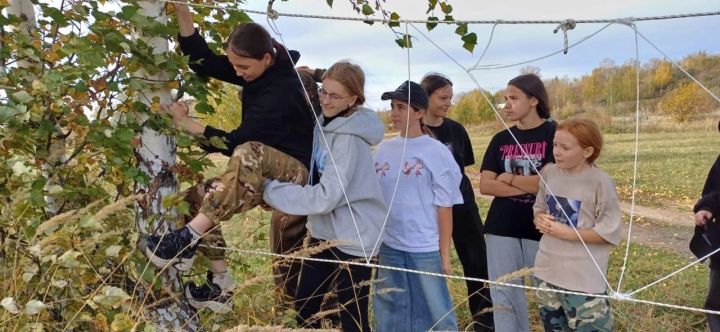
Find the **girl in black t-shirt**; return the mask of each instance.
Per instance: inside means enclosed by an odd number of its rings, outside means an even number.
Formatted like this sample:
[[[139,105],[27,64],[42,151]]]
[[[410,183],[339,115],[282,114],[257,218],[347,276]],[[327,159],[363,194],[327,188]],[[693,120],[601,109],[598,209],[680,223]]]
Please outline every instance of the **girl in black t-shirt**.
[[[485,224],[489,278],[493,280],[521,269],[533,267],[541,234],[534,228],[532,208],[539,185],[538,171],[546,164],[553,161],[552,143],[555,132],[555,122],[549,121],[550,113],[547,91],[539,77],[531,74],[516,77],[509,81],[505,94],[505,104],[503,111],[506,120],[513,121],[515,125],[496,134],[489,144],[484,157],[481,169],[480,191],[484,194],[494,196]],[[510,308],[510,310],[494,310],[493,314],[496,331],[530,331],[526,298],[523,290],[518,288],[498,287],[491,287],[491,294],[495,306]],[[518,278],[509,282],[521,284],[523,278]]]
[[[469,136],[463,125],[447,117],[453,95],[453,85],[451,81],[441,74],[433,73],[425,76],[422,80],[421,84],[429,96],[429,105],[424,118],[424,122],[437,139],[449,148],[462,173],[460,189],[465,204],[453,205],[453,230],[452,235],[455,249],[462,264],[465,277],[488,279],[486,249],[482,222],[471,183],[465,172],[464,168],[475,163],[474,154]],[[485,286],[481,282],[466,281],[468,292],[470,311],[473,317],[473,326],[475,331],[493,331],[493,321],[492,312],[483,310],[492,307],[489,287]]]

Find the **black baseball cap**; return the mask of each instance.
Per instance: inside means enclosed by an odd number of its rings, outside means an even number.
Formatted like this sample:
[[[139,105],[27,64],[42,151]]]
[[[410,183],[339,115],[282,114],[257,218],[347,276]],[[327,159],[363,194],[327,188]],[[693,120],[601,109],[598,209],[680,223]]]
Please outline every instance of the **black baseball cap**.
[[[429,104],[429,98],[423,87],[419,84],[408,80],[404,82],[394,91],[384,92],[381,96],[381,100],[391,100],[393,99],[408,102],[408,96],[409,98],[409,104],[417,108],[427,109]]]

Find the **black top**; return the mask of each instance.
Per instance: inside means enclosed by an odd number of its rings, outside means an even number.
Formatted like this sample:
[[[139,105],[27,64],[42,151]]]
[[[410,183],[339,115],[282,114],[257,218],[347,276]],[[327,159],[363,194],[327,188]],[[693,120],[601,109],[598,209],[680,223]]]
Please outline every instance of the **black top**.
[[[229,157],[237,146],[249,141],[257,141],[277,149],[297,159],[309,168],[311,158],[314,121],[312,112],[307,102],[292,61],[285,54],[278,54],[273,65],[268,68],[258,79],[248,82],[236,75],[233,67],[226,55],[217,55],[212,51],[196,29],[193,35],[179,38],[180,48],[184,54],[189,56],[190,68],[199,75],[211,77],[233,84],[242,86],[242,121],[240,127],[228,132],[207,125],[203,135],[207,138],[215,136],[226,139],[227,150],[211,146],[201,147],[208,152],[220,152]],[[291,56],[299,58],[299,53],[291,50]]]
[[[501,131],[494,136],[489,144],[484,157],[481,169],[491,171],[499,175],[506,172],[526,176],[537,175],[531,164],[539,171],[547,163],[554,162],[553,152],[553,140],[556,128],[556,123],[550,120],[533,129],[521,130],[514,126],[510,130],[515,136],[531,159],[526,157],[507,130]],[[519,196],[507,197],[495,197],[490,206],[485,226],[486,233],[499,236],[539,240],[541,235],[533,225],[533,207],[535,200],[535,194],[524,194]]]
[[[707,238],[711,243],[713,251],[720,246],[720,154],[710,170],[703,189],[702,198],[698,201],[694,207],[694,212],[696,213],[701,210],[705,210],[711,212],[714,220],[707,221],[705,227],[700,226],[696,226],[696,233],[701,232],[707,233]],[[711,262],[710,267],[715,270],[720,270],[720,253],[717,253],[710,257]]]
[[[430,129],[437,139],[448,147],[460,169],[462,176],[460,188],[464,203],[467,204],[475,201],[475,195],[470,181],[465,172],[465,167],[475,164],[474,154],[469,136],[464,127],[459,123],[451,119],[445,118],[440,126],[433,126],[425,125]]]

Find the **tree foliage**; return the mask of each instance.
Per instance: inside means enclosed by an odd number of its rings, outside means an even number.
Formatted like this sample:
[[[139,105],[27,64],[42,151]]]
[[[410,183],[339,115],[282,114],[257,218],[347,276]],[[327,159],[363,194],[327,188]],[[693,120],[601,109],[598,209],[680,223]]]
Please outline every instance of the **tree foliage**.
[[[171,301],[176,294],[168,294],[157,281],[155,269],[146,266],[148,262],[136,249],[137,232],[131,206],[136,200],[122,198],[131,195],[135,183],[148,183],[135,161],[134,149],[143,144],[138,135],[146,127],[177,136],[180,160],[173,170],[181,182],[195,183],[201,171],[210,163],[196,147],[192,137],[175,132],[167,118],[159,114],[159,100],[149,100],[149,106],[136,101],[146,97],[144,91],[165,87],[171,88],[177,95],[192,96],[208,115],[214,111],[218,94],[207,93],[219,87],[216,82],[207,82],[187,70],[188,60],[176,52],[153,54],[151,46],[131,37],[139,30],[145,35],[172,38],[177,32],[176,24],[160,25],[153,18],[141,15],[136,1],[113,2],[36,2],[37,27],[29,29],[29,34],[14,33],[23,19],[3,13],[0,18],[4,31],[0,53],[5,70],[0,76],[0,228],[2,271],[2,322],[21,330],[44,326],[52,329],[89,330],[128,329],[144,325],[143,307],[162,301]],[[198,7],[195,19],[214,48],[219,49],[231,28],[249,18],[241,12]],[[50,158],[52,141],[65,138],[67,150],[64,160]],[[62,198],[63,204],[54,218],[46,214],[45,196]],[[148,81],[134,76],[140,70],[153,74],[161,70],[171,73],[166,81]],[[139,287],[150,291],[154,296],[136,299]],[[176,198],[168,197],[162,204],[183,208]],[[45,186],[51,176],[59,178],[59,185]],[[63,137],[54,135],[59,127]]]
[[[662,112],[670,116],[678,122],[684,122],[692,118],[694,115],[711,111],[714,101],[707,93],[693,82],[683,84],[674,89],[664,96],[659,103],[659,107]]]
[[[597,117],[604,113],[603,119],[609,126],[613,116],[624,115],[635,111],[637,67],[632,59],[619,66],[610,60],[605,60],[588,74],[578,78],[558,77],[545,79],[544,83],[548,91],[553,117],[559,119],[581,113],[591,113]],[[640,99],[643,110],[669,115],[676,121],[686,121],[695,114],[710,112],[720,107],[708,94],[673,66],[670,61],[653,59],[640,66]],[[720,93],[720,56],[702,52],[686,56],[679,64],[716,94]],[[477,98],[479,94],[475,91],[459,97],[454,108],[455,117],[464,120],[467,125],[494,119],[483,115],[487,112],[485,101]],[[520,69],[520,73],[540,73],[540,67],[527,66]],[[502,98],[496,97],[494,102],[500,102]],[[470,114],[473,108],[477,114]]]

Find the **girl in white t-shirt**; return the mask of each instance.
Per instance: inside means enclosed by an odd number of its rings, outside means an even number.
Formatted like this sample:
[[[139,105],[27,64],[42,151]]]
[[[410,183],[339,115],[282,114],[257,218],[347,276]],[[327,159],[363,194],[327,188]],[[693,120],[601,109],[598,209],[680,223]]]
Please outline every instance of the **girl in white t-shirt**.
[[[559,289],[594,294],[605,294],[607,287],[606,273],[611,246],[618,245],[621,239],[621,215],[616,188],[611,178],[593,164],[602,149],[602,136],[596,124],[589,119],[576,118],[566,120],[559,124],[553,140],[555,164],[547,165],[541,173],[545,183],[541,183],[534,206],[534,225],[543,234],[535,261],[535,276],[539,279],[541,288]],[[566,294],[546,291],[537,291],[540,308],[540,316],[546,331],[612,331],[613,323],[610,305],[606,298]]]
[[[380,144],[374,157],[376,172],[389,212],[379,253],[379,265],[391,266],[436,273],[450,274],[450,244],[452,233],[452,206],[463,202],[459,188],[461,177],[460,171],[447,147],[423,131],[422,117],[428,106],[428,95],[418,83],[407,81],[394,91],[383,93],[382,100],[391,100],[391,116],[393,127],[400,130],[400,135]],[[445,278],[379,268],[377,274],[376,294],[372,297],[377,331],[402,331],[457,330],[457,322]]]

